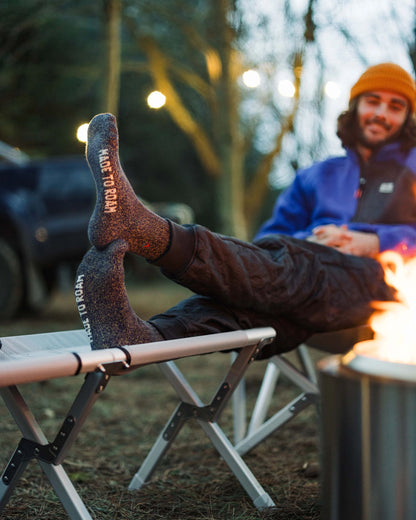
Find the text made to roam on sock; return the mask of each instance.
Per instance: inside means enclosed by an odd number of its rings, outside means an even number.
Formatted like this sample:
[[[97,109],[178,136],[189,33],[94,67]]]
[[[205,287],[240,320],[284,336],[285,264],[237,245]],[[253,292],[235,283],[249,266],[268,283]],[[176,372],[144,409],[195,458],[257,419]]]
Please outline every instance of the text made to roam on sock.
[[[87,307],[85,303],[84,296],[84,274],[80,274],[77,278],[75,285],[75,298],[79,313],[81,319],[85,330],[91,342],[92,340],[92,336],[91,325],[89,319],[87,315]]]
[[[117,189],[115,183],[113,174],[113,170],[110,159],[108,149],[102,149],[99,153],[99,161],[101,173],[101,177],[103,189],[104,199],[104,213],[113,213],[117,211],[118,202]]]

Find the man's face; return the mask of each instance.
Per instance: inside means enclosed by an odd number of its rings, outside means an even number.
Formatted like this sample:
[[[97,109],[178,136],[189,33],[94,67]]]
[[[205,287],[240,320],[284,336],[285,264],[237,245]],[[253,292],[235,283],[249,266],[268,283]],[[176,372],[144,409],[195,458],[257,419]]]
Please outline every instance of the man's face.
[[[382,145],[399,133],[406,119],[409,109],[409,103],[405,97],[395,92],[380,90],[365,93],[360,96],[357,107],[358,123],[360,134],[360,144],[367,148],[372,149]]]

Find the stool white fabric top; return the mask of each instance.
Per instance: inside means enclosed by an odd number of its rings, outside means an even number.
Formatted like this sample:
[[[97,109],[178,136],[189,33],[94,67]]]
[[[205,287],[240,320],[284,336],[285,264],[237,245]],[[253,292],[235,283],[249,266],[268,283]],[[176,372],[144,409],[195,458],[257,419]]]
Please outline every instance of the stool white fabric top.
[[[64,331],[56,333],[45,333],[16,336],[12,336],[0,339],[0,361],[13,358],[44,355],[48,356],[53,352],[75,352],[79,353],[91,351],[88,337],[84,330],[72,330],[70,331]]]
[[[276,334],[273,328],[266,327],[257,329],[242,330],[136,345],[131,345],[100,350],[91,350],[87,334],[82,330],[57,332],[1,338],[0,355],[0,387],[14,385],[91,372],[108,364],[127,363],[132,367],[153,363],[168,361],[191,356],[241,348],[274,338]]]

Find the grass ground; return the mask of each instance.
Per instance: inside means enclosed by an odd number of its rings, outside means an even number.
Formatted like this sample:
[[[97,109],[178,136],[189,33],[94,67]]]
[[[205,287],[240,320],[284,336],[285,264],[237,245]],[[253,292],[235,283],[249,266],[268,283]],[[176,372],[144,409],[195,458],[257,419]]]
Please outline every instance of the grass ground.
[[[319,477],[304,470],[304,463],[318,464],[318,440],[316,414],[313,407],[308,408],[244,457],[254,474],[276,503],[276,509],[259,512],[195,421],[188,421],[154,474],[152,481],[138,492],[127,492],[128,484],[177,404],[177,397],[156,366],[152,365],[119,377],[113,377],[91,412],[64,464],[66,470],[94,520],[144,519],[195,520],[249,520],[268,519],[291,520],[316,520],[320,518],[319,493]],[[68,517],[36,462],[32,461],[24,473],[2,516],[6,520],[60,520]],[[24,385],[21,389],[49,439],[53,439],[82,381],[78,376],[36,384]],[[71,292],[59,292],[41,316],[28,316],[0,325],[0,336],[74,329],[80,326]],[[203,398],[209,401],[231,359],[225,353],[178,361],[180,367]],[[171,284],[158,284],[129,290],[131,303],[139,315],[147,317],[168,307],[189,293]],[[5,466],[21,436],[14,425],[5,406],[0,404],[0,464]],[[246,383],[250,403],[256,394],[266,363],[258,361],[249,368]],[[273,405],[276,409],[290,400],[295,389],[283,379]],[[232,439],[232,413],[229,405],[224,412],[220,422],[222,428]]]

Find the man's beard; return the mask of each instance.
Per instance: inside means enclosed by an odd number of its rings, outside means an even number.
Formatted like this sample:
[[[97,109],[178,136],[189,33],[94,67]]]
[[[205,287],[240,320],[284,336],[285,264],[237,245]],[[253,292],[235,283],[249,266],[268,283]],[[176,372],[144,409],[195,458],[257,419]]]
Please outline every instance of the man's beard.
[[[397,140],[400,134],[402,129],[400,129],[394,134],[390,136],[383,140],[380,140],[376,142],[370,140],[366,137],[364,133],[364,129],[358,126],[357,133],[358,135],[357,139],[358,143],[365,147],[365,148],[369,149],[373,151],[378,149],[391,142]],[[375,122],[384,128],[388,131],[390,129],[390,125],[385,124],[385,123],[374,120],[370,120],[367,124],[371,124]]]

